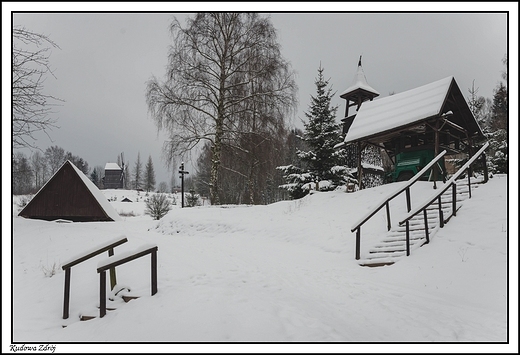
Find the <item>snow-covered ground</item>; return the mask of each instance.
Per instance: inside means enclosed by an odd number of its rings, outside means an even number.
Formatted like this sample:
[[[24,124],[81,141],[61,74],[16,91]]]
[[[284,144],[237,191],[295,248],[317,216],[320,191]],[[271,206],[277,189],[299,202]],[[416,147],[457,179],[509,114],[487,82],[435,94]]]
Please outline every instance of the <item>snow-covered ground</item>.
[[[252,351],[270,351],[270,346],[281,352],[394,351],[395,342],[419,344],[426,342],[451,343],[449,351],[510,351],[512,343],[518,350],[517,236],[516,223],[508,224],[507,175],[496,175],[486,184],[480,185],[454,218],[432,238],[431,242],[391,266],[376,268],[361,267],[355,261],[355,235],[349,231],[352,224],[402,182],[354,192],[316,192],[300,200],[279,202],[268,206],[204,206],[180,209],[177,205],[159,222],[144,214],[144,192],[114,190],[103,191],[123,220],[116,222],[60,223],[18,218],[18,197],[14,196],[12,226],[12,341],[20,344],[33,342],[58,344],[56,351],[162,351],[250,351],[247,344],[204,344],[215,343],[257,342]],[[107,305],[117,307],[103,318],[79,321],[81,315],[99,315],[99,276],[95,269],[108,255],[100,255],[72,268],[70,318],[62,320],[64,275],[61,265],[72,257],[120,236],[125,236],[129,242],[115,248],[116,255],[150,244],[158,245],[158,294],[150,296],[150,255],[117,267],[118,284],[131,290],[125,293],[141,297],[126,304],[119,298]],[[362,229],[361,256],[384,235],[386,225],[384,208]],[[415,204],[432,193],[431,183],[419,182],[411,190]],[[405,201],[403,196],[391,202],[394,220],[404,215]],[[149,344],[108,345],[102,342],[144,342]],[[441,345],[430,345],[426,351],[442,351]],[[124,196],[135,202],[120,202]],[[4,248],[4,265],[9,257]],[[362,348],[348,347],[361,342]],[[2,351],[9,350],[4,342]]]

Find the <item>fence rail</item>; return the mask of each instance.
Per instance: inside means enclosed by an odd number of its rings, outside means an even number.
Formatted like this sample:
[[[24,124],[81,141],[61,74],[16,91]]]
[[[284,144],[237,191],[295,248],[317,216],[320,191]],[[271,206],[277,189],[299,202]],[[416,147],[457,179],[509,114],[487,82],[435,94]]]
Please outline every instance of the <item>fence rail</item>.
[[[151,293],[153,297],[157,292],[157,253],[158,247],[154,245],[152,246],[148,246],[142,247],[133,252],[120,255],[116,257],[110,257],[98,264],[97,272],[100,274],[100,319],[106,315],[106,270],[111,269],[128,262],[149,254],[151,255]]]
[[[108,242],[104,244],[99,246],[93,250],[76,257],[62,266],[62,268],[65,272],[64,298],[63,315],[63,319],[67,319],[69,316],[70,292],[71,268],[76,265],[102,253],[108,251],[109,257],[114,255],[114,249],[115,247],[127,242],[127,237],[123,237],[116,240]],[[111,288],[113,289],[117,283],[116,278],[115,268],[110,268],[110,276]]]

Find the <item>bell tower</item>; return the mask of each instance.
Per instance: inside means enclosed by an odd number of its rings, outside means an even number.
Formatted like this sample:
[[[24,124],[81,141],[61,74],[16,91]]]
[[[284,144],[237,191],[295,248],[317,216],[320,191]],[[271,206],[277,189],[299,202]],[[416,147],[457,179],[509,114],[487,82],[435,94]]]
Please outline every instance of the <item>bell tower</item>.
[[[362,56],[360,56],[358,64],[357,71],[351,86],[346,89],[340,96],[342,98],[346,100],[346,105],[345,118],[342,119],[343,125],[343,134],[347,133],[355,117],[355,113],[349,116],[349,108],[356,105],[355,112],[357,112],[364,101],[371,101],[380,94],[368,84],[362,67],[361,60]]]

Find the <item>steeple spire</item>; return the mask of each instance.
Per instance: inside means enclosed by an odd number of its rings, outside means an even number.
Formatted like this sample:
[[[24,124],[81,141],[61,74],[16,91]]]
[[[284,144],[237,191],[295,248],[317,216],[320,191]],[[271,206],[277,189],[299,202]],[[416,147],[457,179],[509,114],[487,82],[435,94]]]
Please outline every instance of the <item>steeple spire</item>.
[[[344,98],[347,102],[347,108],[345,116],[348,117],[348,108],[352,106],[357,106],[357,111],[363,102],[370,100],[380,95],[379,93],[368,84],[362,66],[362,55],[360,55],[358,63],[357,71],[351,86],[344,91],[339,97]]]

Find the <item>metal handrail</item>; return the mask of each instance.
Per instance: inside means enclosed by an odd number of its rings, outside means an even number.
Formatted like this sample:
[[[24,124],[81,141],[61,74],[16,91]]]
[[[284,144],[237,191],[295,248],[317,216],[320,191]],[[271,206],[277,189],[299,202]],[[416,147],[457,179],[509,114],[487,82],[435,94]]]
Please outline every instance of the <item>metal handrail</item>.
[[[469,169],[472,164],[484,153],[485,149],[489,146],[489,142],[485,142],[487,143],[463,165],[446,183],[444,187],[434,193],[431,197],[408,213],[408,215],[398,224],[401,225],[406,224],[406,240],[407,256],[410,255],[410,247],[409,224],[410,219],[417,215],[422,211],[424,216],[425,230],[426,243],[429,243],[429,236],[427,214],[427,208],[437,200],[438,200],[439,210],[439,226],[443,228],[445,222],[442,207],[441,195],[451,187],[452,187],[452,212],[451,216],[456,216],[457,207],[456,206],[456,189],[457,185],[456,180],[464,171],[468,170],[468,182],[469,196],[471,199],[471,185]]]
[[[404,191],[406,191],[407,205],[408,213],[411,209],[410,187],[416,182],[430,169],[446,154],[446,150],[444,150],[440,153],[422,169],[415,175],[404,185],[398,189],[388,197],[385,199],[373,209],[359,220],[351,229],[351,233],[356,231],[356,260],[359,260],[360,256],[360,238],[361,226],[366,222],[380,210],[384,206],[386,206],[387,218],[387,227],[389,231],[391,229],[391,225],[389,203],[390,201],[399,195]]]
[[[435,192],[432,196],[420,205],[411,210],[408,214],[403,220],[399,222],[399,226],[403,224],[410,219],[426,208],[430,205],[442,195],[452,184],[456,184],[455,181],[460,175],[472,165],[475,161],[485,150],[489,146],[489,142],[485,142],[487,143],[475,154],[449,179],[443,187]],[[468,178],[469,180],[469,173]]]

